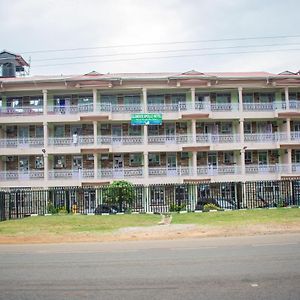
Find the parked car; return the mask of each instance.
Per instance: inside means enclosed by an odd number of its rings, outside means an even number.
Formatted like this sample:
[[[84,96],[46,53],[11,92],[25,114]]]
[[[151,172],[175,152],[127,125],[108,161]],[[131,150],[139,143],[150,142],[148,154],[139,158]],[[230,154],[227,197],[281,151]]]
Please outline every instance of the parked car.
[[[117,206],[113,205],[102,204],[97,206],[94,213],[96,214],[94,215],[98,215],[104,213],[115,214],[120,211],[119,210]]]

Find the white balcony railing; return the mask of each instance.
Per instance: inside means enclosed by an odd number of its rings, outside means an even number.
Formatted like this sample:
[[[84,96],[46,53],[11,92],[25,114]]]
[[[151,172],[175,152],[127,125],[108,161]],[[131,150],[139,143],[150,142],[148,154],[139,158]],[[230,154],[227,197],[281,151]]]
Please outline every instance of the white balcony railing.
[[[291,100],[293,99],[289,100],[289,109],[292,110],[300,110],[300,101],[298,100]]]
[[[246,165],[245,168],[246,174],[255,174],[274,173],[288,173],[289,171],[289,166],[284,164],[280,164],[266,165],[260,164],[262,165]]]
[[[1,181],[8,180],[30,180],[43,179],[44,177],[44,171],[42,170],[29,170],[25,171],[0,171],[0,179]]]
[[[153,136],[148,136],[148,144],[182,144],[191,143],[192,141],[192,136],[190,135],[151,135]]]
[[[43,114],[43,107],[39,106],[24,106],[20,107],[5,107],[7,108],[0,107],[0,115],[1,117],[8,116],[28,115],[38,115]]]
[[[0,148],[13,148],[22,147],[20,148],[26,147],[30,148],[43,147],[44,145],[44,139],[42,138],[9,138],[5,139],[0,139]]]
[[[240,142],[240,135],[238,134],[197,134],[196,137],[196,142],[199,143],[218,143],[216,144],[223,143],[235,143]]]
[[[99,169],[98,172],[98,178],[103,178],[112,179],[119,178],[117,179],[128,178],[136,178],[143,177],[144,175],[144,169],[141,167],[133,167],[131,168],[107,168]]]
[[[93,111],[93,105],[92,103],[90,104],[82,104],[66,106],[48,106],[48,114],[62,115],[69,114],[87,113]]]
[[[49,176],[49,179],[77,179],[94,178],[94,170],[92,169],[86,169],[72,170],[58,169],[56,170],[51,170],[48,172]]]
[[[102,112],[122,113],[131,113],[135,112],[137,113],[142,111],[142,105],[140,104],[117,104],[119,105],[108,103],[101,103],[97,105],[97,111]]]
[[[72,137],[52,137],[48,138],[48,144],[51,146],[61,147],[64,146],[79,146],[92,145],[94,142],[94,136],[78,136],[76,140]]]
[[[97,140],[98,145],[132,145],[143,144],[144,140],[144,137],[142,136],[99,136],[98,135]]]
[[[293,163],[291,167],[292,167],[292,173],[300,173],[300,163]]]
[[[273,111],[275,110],[275,106],[274,102],[270,102],[266,103],[243,103],[243,110],[246,111]]]
[[[190,167],[151,167],[147,170],[149,170],[149,176],[188,176],[193,175],[193,169]]]
[[[276,132],[274,133],[258,133],[244,134],[244,138],[245,142],[256,142],[261,143],[270,142],[272,143],[276,142],[285,141],[288,139],[288,134],[283,132],[282,133]]]
[[[241,167],[236,165],[226,165],[222,166],[198,166],[197,169],[197,175],[200,176],[206,175],[208,176],[225,175],[240,174],[241,172]]]
[[[291,134],[291,140],[294,141],[300,141],[300,131],[292,131]]]

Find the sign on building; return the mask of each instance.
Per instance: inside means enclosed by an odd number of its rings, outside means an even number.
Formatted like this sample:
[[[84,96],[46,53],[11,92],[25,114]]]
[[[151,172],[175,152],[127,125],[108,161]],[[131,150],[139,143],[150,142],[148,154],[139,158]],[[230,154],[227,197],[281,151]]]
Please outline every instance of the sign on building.
[[[141,113],[137,114],[132,114],[131,117],[131,125],[161,125],[162,123],[162,114],[149,113],[143,114],[144,113]]]

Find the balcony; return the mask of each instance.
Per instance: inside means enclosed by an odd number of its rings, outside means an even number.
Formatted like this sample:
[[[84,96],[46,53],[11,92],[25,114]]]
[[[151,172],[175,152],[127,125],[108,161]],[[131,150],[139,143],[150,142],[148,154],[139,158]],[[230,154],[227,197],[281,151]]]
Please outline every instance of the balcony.
[[[244,138],[245,142],[266,143],[264,142],[267,142],[272,143],[284,141],[287,141],[288,137],[288,134],[286,133],[282,133],[276,132],[274,133],[258,133],[244,134]]]
[[[66,106],[48,106],[48,114],[57,115],[69,115],[82,113],[86,113],[93,112],[93,104],[78,104],[80,105]]]
[[[97,105],[97,111],[99,112],[118,113],[137,113],[142,112],[143,109],[141,104],[119,104],[117,105],[109,103],[101,103]]]
[[[61,170],[56,169],[58,170],[50,170],[48,173],[48,175],[50,180],[59,179],[73,179],[77,180],[94,178],[94,170],[92,169],[87,169],[71,170],[59,169]]]
[[[275,164],[271,165],[247,165],[245,166],[245,170],[246,174],[258,174],[277,173],[289,173],[289,166],[284,164]]]
[[[0,180],[3,181],[23,180],[30,180],[43,179],[44,177],[44,171],[42,170],[35,170],[21,171],[15,170],[17,171],[0,171]]]
[[[7,108],[0,107],[0,115],[1,117],[20,116],[37,115],[39,115],[43,114],[43,107],[39,106],[23,106],[19,107],[5,107]]]
[[[133,178],[140,178],[144,176],[144,169],[141,167],[138,167],[134,168],[109,168],[99,169],[98,172],[98,178],[103,179],[114,179]]]
[[[97,141],[98,145],[132,145],[143,144],[144,140],[144,137],[142,136],[103,136],[103,135],[97,137]]]
[[[215,144],[215,143],[219,144],[228,143],[235,143],[240,142],[240,135],[238,134],[197,134],[196,137],[196,143],[210,143]]]
[[[298,131],[292,131],[291,134],[291,141],[300,141],[300,132]]]
[[[201,166],[197,167],[197,175],[200,176],[211,176],[224,175],[228,175],[241,174],[241,167],[236,165],[224,165],[222,166]]]
[[[193,169],[190,167],[182,167],[178,166],[180,167],[150,167],[149,170],[149,176],[170,176],[174,177],[181,176],[189,176],[193,175]]]
[[[276,107],[279,105],[280,108],[280,104],[277,104],[277,105],[273,102],[261,103],[258,102],[256,103],[252,102],[254,103],[243,103],[243,110],[246,111],[274,111]]]
[[[19,147],[23,148],[25,147],[32,148],[43,147],[44,145],[44,139],[42,138],[9,138],[5,139],[0,139],[0,148],[15,148]]]
[[[148,136],[148,144],[181,144],[192,143],[193,140],[191,135],[151,135],[153,136]]]
[[[48,138],[48,144],[49,146],[62,147],[67,146],[65,147],[72,146],[82,146],[93,145],[94,143],[94,136],[78,136],[78,137],[76,141],[72,138],[74,137],[52,137]]]

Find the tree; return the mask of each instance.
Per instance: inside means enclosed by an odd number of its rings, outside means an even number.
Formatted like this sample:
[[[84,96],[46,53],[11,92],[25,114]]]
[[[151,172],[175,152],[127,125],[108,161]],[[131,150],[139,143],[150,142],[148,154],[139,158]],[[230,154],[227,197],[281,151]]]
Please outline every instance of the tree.
[[[134,185],[129,182],[120,180],[121,181],[115,181],[109,185],[107,193],[107,195],[111,202],[116,203],[118,204],[119,210],[119,211],[123,211],[123,208],[126,206],[132,207],[131,206],[134,199],[135,193]]]

